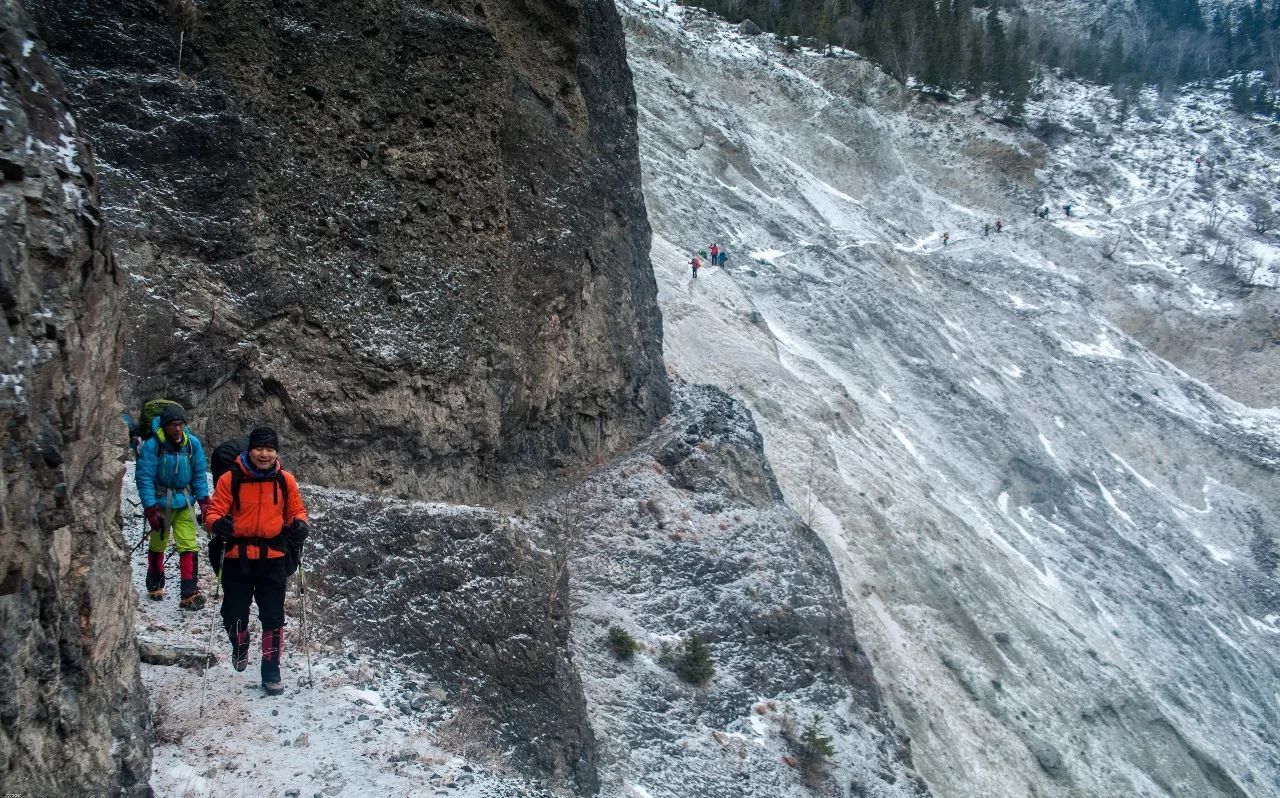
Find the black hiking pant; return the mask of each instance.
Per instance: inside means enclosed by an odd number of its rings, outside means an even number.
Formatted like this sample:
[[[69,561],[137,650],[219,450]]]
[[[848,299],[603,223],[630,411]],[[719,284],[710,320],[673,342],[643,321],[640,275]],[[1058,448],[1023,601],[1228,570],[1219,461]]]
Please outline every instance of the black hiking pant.
[[[224,626],[233,640],[237,631],[248,629],[250,603],[256,601],[263,631],[279,629],[284,626],[284,602],[287,582],[285,557],[248,560],[242,565],[239,558],[226,557],[224,561],[222,580],[224,595],[221,611]]]

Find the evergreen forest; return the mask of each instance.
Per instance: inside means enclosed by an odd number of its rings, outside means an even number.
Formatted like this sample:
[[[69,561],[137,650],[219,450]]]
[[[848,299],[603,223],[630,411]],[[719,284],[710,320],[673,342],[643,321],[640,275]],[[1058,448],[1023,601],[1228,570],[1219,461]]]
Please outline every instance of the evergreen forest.
[[[1124,105],[1134,101],[1144,85],[1167,91],[1197,81],[1231,79],[1231,94],[1242,113],[1280,114],[1280,0],[1248,0],[1235,4],[1219,4],[1207,13],[1199,0],[1135,0],[1136,16],[1096,21],[1088,30],[1071,31],[1052,29],[1010,0],[697,0],[696,4],[735,23],[748,19],[779,37],[784,47],[843,48],[867,56],[900,80],[916,79],[927,91],[984,95],[1006,104],[1009,118],[1019,120],[1038,68],[1059,69],[1065,75],[1111,86]]]

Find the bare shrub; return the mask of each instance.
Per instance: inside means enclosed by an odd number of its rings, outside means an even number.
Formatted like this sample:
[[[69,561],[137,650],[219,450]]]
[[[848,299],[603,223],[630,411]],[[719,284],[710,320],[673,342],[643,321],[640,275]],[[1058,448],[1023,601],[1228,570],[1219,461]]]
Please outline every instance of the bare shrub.
[[[166,694],[160,694],[153,697],[151,711],[153,739],[156,744],[177,744],[183,739],[183,730],[180,723],[177,719],[172,697]]]
[[[451,718],[438,726],[435,731],[436,741],[440,747],[468,760],[495,767],[502,763],[502,755],[492,746],[493,732],[493,722],[473,702],[467,701],[464,695],[463,702],[454,712]]]
[[[1276,227],[1280,222],[1280,214],[1276,213],[1271,204],[1266,198],[1260,195],[1255,195],[1247,198],[1247,205],[1248,217],[1256,233],[1263,234]]]

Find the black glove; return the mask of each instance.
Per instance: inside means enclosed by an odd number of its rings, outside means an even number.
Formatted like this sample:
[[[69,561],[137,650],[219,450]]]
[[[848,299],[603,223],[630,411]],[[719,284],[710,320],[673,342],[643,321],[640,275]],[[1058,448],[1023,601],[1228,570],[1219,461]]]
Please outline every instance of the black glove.
[[[233,537],[234,531],[234,523],[230,515],[224,515],[212,524],[210,531],[213,538],[224,542],[228,541]]]
[[[290,546],[300,546],[307,538],[309,534],[309,526],[306,521],[297,518],[285,531],[287,541]]]
[[[210,564],[214,571],[215,575],[220,576],[220,569],[222,568],[226,545],[226,539],[218,537],[212,537],[209,543],[208,555]]]

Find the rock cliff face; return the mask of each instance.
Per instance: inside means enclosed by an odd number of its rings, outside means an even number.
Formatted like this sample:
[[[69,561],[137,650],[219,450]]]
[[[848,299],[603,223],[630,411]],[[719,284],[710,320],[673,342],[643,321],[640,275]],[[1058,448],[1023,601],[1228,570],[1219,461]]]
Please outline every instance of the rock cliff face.
[[[371,498],[344,491],[316,491],[309,497],[317,540],[308,577],[321,627],[342,640],[350,653],[376,652],[377,660],[423,675],[444,688],[476,744],[497,751],[524,775],[582,795],[739,796],[877,795],[887,798],[918,798],[929,791],[913,770],[908,744],[885,712],[869,661],[856,638],[835,569],[817,537],[785,506],[749,412],[723,392],[703,386],[677,390],[675,408],[656,433],[605,468],[505,513],[485,509]],[[694,632],[704,638],[714,657],[714,675],[705,687],[692,687],[679,679],[663,651]],[[804,770],[797,761],[798,735],[816,713],[835,750],[825,767]],[[642,644],[634,657],[621,662],[604,642],[611,625],[627,630]]]
[[[26,32],[19,10],[7,3],[0,6],[0,301],[6,323],[0,379],[0,424],[5,440],[0,459],[5,475],[0,497],[0,780],[6,795],[147,795],[151,752],[145,736],[149,726],[134,637],[131,590],[119,535],[119,465],[107,431],[117,425],[115,395],[121,347],[121,285],[104,232],[93,157],[74,120],[59,80]]]
[[[477,508],[385,501],[338,492],[312,496],[311,505],[324,547],[314,546],[315,591],[324,625],[360,649],[367,648],[449,686],[451,694],[473,698],[454,702],[458,708],[484,719],[474,741],[510,752],[522,773],[531,773],[581,794],[594,794],[598,785],[594,740],[578,675],[568,655],[569,621],[567,574],[563,541],[551,527]]]
[[[918,798],[929,793],[914,771],[907,742],[884,711],[872,668],[855,634],[832,560],[815,534],[785,505],[749,411],[710,385],[678,388],[675,411],[644,445],[547,503],[547,513],[573,542],[569,568],[573,613],[572,647],[597,739],[601,795],[701,796],[719,798],[746,796],[874,795],[889,798]],[[693,633],[705,641],[714,658],[714,675],[703,689],[686,684],[671,672],[672,652]],[[822,734],[833,741],[829,762],[805,767],[797,738],[816,716]],[[625,630],[641,643],[639,652],[624,661],[611,654],[606,643],[611,626]]]
[[[30,4],[101,154],[106,211],[121,230],[116,253],[130,274],[127,369],[136,379],[132,400],[167,393],[198,409],[197,429],[217,439],[262,421],[278,426],[289,443],[290,463],[308,481],[426,496],[468,499],[528,484],[546,469],[621,450],[665,412],[668,400],[636,149],[634,98],[615,9],[604,1],[557,4],[346,1],[203,3],[201,20],[187,24],[179,73],[178,27],[157,2],[39,2]]]

